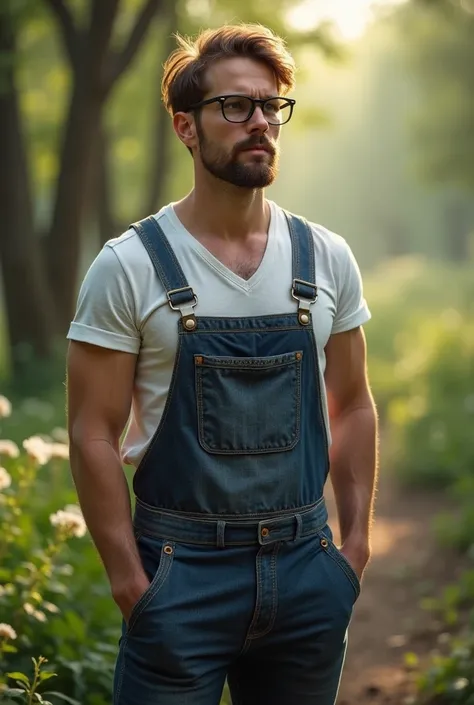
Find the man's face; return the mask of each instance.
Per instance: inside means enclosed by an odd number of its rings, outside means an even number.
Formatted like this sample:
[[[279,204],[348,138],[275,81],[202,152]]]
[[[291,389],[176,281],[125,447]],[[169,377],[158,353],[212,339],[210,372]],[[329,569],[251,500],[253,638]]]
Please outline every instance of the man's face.
[[[200,152],[195,157],[201,161],[203,167],[214,176],[235,186],[251,189],[268,187],[275,180],[278,169],[279,151],[278,142],[280,127],[269,124],[263,114],[261,106],[257,106],[252,116],[247,122],[237,123],[229,122],[224,118],[220,104],[216,102],[203,107],[196,112],[196,127]],[[235,94],[264,99],[277,96],[278,90],[274,75],[266,65],[246,58],[222,59],[210,67],[206,76],[209,89],[204,97],[206,99],[218,96]]]

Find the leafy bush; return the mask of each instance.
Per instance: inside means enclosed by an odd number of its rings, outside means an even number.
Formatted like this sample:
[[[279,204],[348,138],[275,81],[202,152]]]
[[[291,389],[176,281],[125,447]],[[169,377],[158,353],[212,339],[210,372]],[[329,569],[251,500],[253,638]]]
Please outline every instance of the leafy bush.
[[[29,672],[32,658],[45,657],[57,675],[54,689],[79,702],[91,705],[104,705],[109,702],[120,626],[119,614],[110,598],[109,590],[95,550],[86,534],[85,522],[75,502],[75,494],[70,482],[66,482],[68,448],[64,443],[40,436],[33,436],[24,440],[21,450],[13,440],[0,439],[0,613],[8,616],[8,623],[2,624],[0,683],[12,685],[7,673],[24,674]],[[8,402],[0,396],[0,417],[9,414]],[[50,697],[55,704],[57,695]]]
[[[417,330],[405,336],[405,351],[398,364],[401,375],[408,393],[392,402],[389,409],[389,419],[393,432],[392,441],[398,452],[394,459],[398,474],[406,481],[414,485],[448,487],[468,473],[474,464],[474,435],[471,430],[474,420],[474,324],[459,313],[452,310],[443,312],[439,319],[427,319]]]

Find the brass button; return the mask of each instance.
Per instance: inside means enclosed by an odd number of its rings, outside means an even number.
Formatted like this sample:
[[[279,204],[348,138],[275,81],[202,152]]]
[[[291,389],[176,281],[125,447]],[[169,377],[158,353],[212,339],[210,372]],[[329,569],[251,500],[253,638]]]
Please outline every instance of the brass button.
[[[307,325],[309,322],[309,315],[305,313],[301,313],[299,316],[299,319],[302,324]]]
[[[173,549],[172,546],[169,545],[165,545],[163,549],[164,553],[168,554],[166,555],[170,555],[173,553]]]
[[[329,545],[329,544],[328,540],[324,538],[323,540],[322,538],[320,543],[323,548],[327,548]]]
[[[196,321],[192,318],[190,318],[185,321],[184,325],[187,330],[193,330],[196,326]]]
[[[264,537],[264,538],[268,536],[270,532],[268,528],[267,527],[263,527],[265,528],[262,528],[261,533],[262,537]]]

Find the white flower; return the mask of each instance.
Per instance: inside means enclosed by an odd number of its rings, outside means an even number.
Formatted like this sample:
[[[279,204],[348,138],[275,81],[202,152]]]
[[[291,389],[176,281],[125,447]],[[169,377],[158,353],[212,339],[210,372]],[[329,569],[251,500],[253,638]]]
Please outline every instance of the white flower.
[[[69,535],[79,538],[83,537],[86,533],[87,529],[85,521],[79,508],[74,505],[70,505],[64,510],[60,510],[50,516],[50,521],[53,526],[63,529]]]
[[[59,608],[54,604],[50,602],[46,601],[43,604],[44,609],[51,613],[59,613]]]
[[[0,623],[0,639],[4,639],[6,640],[10,639],[13,640],[17,638],[17,634],[13,628],[8,624],[4,623]]]
[[[12,406],[10,401],[4,396],[0,395],[0,418],[2,418],[9,417],[11,414]]]
[[[46,622],[47,620],[47,618],[44,612],[40,610],[36,610],[33,612],[33,616],[39,621],[42,622]]]
[[[25,603],[23,606],[24,611],[29,615],[33,615],[35,611],[35,608],[29,603]]]
[[[39,465],[44,465],[51,459],[51,444],[46,442],[39,436],[31,436],[31,437],[23,441],[23,447],[31,458],[37,461]]]
[[[69,459],[69,446],[63,443],[58,442],[54,442],[50,444],[51,458]]]
[[[16,443],[11,440],[0,440],[0,455],[4,455],[4,456],[12,458],[16,458],[20,456],[20,451]]]
[[[4,468],[0,466],[0,491],[1,491],[11,486],[11,477],[5,468]]]

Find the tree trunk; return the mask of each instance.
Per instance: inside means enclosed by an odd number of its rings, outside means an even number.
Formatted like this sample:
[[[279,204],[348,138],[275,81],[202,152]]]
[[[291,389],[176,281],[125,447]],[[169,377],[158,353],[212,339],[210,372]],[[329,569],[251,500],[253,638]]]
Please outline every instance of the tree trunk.
[[[50,233],[48,239],[48,269],[54,293],[58,306],[60,334],[64,336],[74,313],[78,267],[80,255],[82,218],[86,201],[87,186],[92,145],[97,143],[97,133],[103,102],[99,93],[91,91],[86,71],[76,81],[73,89],[65,131],[61,157],[61,168],[54,201],[55,205]]]
[[[97,213],[99,236],[99,243],[102,247],[108,240],[117,235],[113,214],[112,199],[112,187],[110,175],[110,169],[109,138],[105,129],[101,124],[99,132],[97,155],[97,188],[96,192],[97,198],[96,209]]]
[[[0,13],[0,53],[7,58],[8,64],[4,64],[0,97],[0,134],[2,142],[2,163],[0,173],[0,211],[2,215],[2,225],[0,237],[0,252],[4,289],[4,297],[12,362],[17,371],[28,355],[48,356],[51,352],[55,325],[55,308],[44,270],[40,242],[34,231],[33,212],[25,146],[15,80],[14,64],[15,38],[11,20],[7,13]]]
[[[165,39],[160,47],[157,64],[157,77],[155,83],[157,87],[152,138],[151,163],[145,206],[143,210],[144,215],[156,212],[162,204],[164,198],[167,180],[171,166],[171,153],[172,133],[170,117],[162,104],[160,88],[164,62],[173,49],[175,44],[173,33],[176,29],[178,21],[178,1],[166,5],[164,21],[167,29]]]

